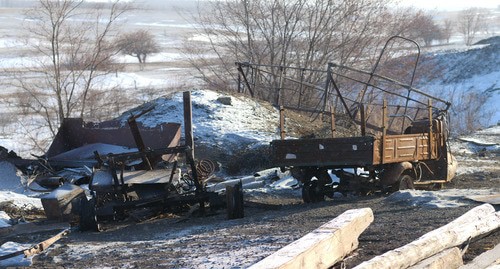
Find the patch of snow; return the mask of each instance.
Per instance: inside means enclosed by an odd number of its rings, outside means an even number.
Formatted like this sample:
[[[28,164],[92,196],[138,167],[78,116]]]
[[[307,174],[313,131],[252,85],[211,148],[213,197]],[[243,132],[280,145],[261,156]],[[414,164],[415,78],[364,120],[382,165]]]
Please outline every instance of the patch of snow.
[[[217,99],[226,95],[217,92],[206,90],[192,90],[193,127],[194,137],[202,143],[223,146],[228,148],[232,145],[266,144],[278,137],[274,124],[278,122],[278,112],[272,108],[265,107],[256,101],[246,97],[231,97],[232,101],[232,105],[227,105],[220,103]],[[172,122],[179,122],[183,124],[183,108],[182,93],[176,93],[171,96],[166,98],[160,98],[147,105],[154,105],[155,107],[152,111],[140,117],[137,121],[148,127],[154,127],[161,123]],[[129,114],[128,112],[118,118],[124,122]],[[140,110],[143,108],[139,108],[135,110]]]
[[[32,208],[37,209],[41,209],[43,208],[41,202],[42,201],[38,198],[33,197],[29,197],[25,195],[9,191],[0,191],[0,204],[5,203],[9,203],[18,208],[26,208],[30,209]]]
[[[10,222],[11,220],[10,216],[5,212],[4,211],[0,211],[0,228],[2,228],[11,226]]]
[[[496,194],[496,191],[488,189],[445,189],[447,190],[434,191],[412,190],[403,190],[393,193],[386,199],[391,202],[407,204],[412,206],[430,208],[444,208],[465,206],[476,203],[466,198],[467,196],[482,195],[489,195]]]
[[[0,267],[16,267],[31,266],[32,262],[32,258],[33,256],[26,258],[25,258],[23,254],[7,259],[3,260],[0,260]],[[20,244],[13,242],[7,242],[0,246],[0,256],[6,255],[9,254],[29,248],[32,245],[24,244]]]

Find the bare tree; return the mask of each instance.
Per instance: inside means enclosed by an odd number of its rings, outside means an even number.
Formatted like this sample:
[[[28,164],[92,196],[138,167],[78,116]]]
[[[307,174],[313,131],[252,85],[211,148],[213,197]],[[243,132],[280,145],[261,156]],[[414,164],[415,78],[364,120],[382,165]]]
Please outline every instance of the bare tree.
[[[485,19],[482,13],[482,10],[478,8],[470,8],[460,12],[457,19],[457,29],[463,36],[465,44],[469,46],[472,44],[477,35],[480,31],[485,29],[486,25],[485,24]]]
[[[112,63],[111,58],[116,52],[107,40],[117,31],[116,25],[118,18],[131,8],[129,4],[122,3],[118,0],[105,4],[90,4],[83,0],[38,0],[38,6],[28,11],[26,15],[25,26],[28,37],[26,41],[35,56],[33,63],[14,72],[10,72],[13,78],[13,85],[20,90],[18,105],[25,108],[27,113],[32,113],[39,116],[43,119],[43,125],[49,129],[51,135],[55,135],[60,122],[67,117],[84,117],[87,111],[89,96],[100,87],[95,82],[100,77],[116,71],[116,67]]]
[[[491,99],[490,93],[486,92],[478,92],[477,90],[471,89],[464,91],[459,91],[454,89],[449,92],[448,98],[455,104],[451,108],[451,115],[454,119],[451,123],[453,132],[458,135],[471,133],[487,125],[498,108],[489,106],[485,106]]]
[[[240,1],[204,1],[194,19],[199,26],[198,37],[206,40],[203,46],[186,42],[184,52],[189,56],[190,63],[197,69],[209,86],[219,89],[235,90],[233,82],[237,80],[233,62],[237,61],[278,66],[296,66],[305,69],[318,69],[325,70],[328,62],[333,62],[361,67],[371,67],[376,51],[389,35],[400,32],[389,28],[399,28],[400,23],[392,22],[406,16],[394,16],[388,12],[388,1],[377,0],[369,1],[358,0],[350,1],[306,0],[265,0],[244,0]],[[280,72],[292,73],[298,70],[271,70],[272,75],[268,76],[270,88],[277,88]],[[323,80],[318,73],[304,72],[305,79],[313,84]],[[277,97],[271,91],[256,93],[261,98],[269,100]],[[208,52],[217,57],[206,57]]]
[[[445,19],[441,28],[441,34],[443,39],[445,39],[447,44],[449,44],[451,36],[452,36],[454,28],[453,25],[453,21],[449,19]]]
[[[413,26],[412,28],[413,34],[416,38],[423,40],[424,46],[430,46],[434,40],[439,40],[441,35],[440,29],[436,24],[432,15],[421,11],[418,11],[415,15],[411,21]]]
[[[148,30],[141,29],[136,31],[124,34],[117,38],[116,42],[116,46],[120,52],[137,58],[140,64],[146,63],[147,56],[154,53],[159,53],[160,49],[158,44],[154,37]]]

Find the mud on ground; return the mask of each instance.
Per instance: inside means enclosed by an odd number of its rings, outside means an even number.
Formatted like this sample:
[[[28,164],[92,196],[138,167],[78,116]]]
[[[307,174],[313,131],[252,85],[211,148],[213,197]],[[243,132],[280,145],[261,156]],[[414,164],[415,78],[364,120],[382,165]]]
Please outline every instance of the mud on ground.
[[[364,261],[410,242],[428,232],[448,223],[478,204],[473,204],[463,207],[435,209],[406,205],[385,199],[387,195],[374,195],[362,197],[348,196],[313,204],[303,204],[299,196],[287,197],[269,194],[257,203],[249,203],[245,210],[245,219],[227,220],[224,210],[201,218],[195,214],[170,216],[165,218],[146,221],[142,223],[117,223],[106,225],[106,231],[100,233],[86,232],[74,232],[43,254],[34,259],[34,267],[45,268],[95,268],[99,267],[122,268],[147,268],[151,267],[168,268],[245,268],[311,231],[349,209],[369,207],[374,211],[375,220],[359,238],[359,248],[342,263],[345,268],[351,268]],[[457,176],[446,188],[472,189],[483,188],[497,188],[500,171],[493,168]],[[498,231],[471,243],[464,257],[465,262],[472,260],[476,256],[500,243],[500,233]],[[220,264],[222,258],[226,263]]]

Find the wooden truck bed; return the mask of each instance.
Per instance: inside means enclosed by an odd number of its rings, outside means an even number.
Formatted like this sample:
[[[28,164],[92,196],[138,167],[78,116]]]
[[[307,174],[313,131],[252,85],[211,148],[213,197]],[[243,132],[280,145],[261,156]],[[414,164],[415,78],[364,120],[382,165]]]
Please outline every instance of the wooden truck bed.
[[[301,167],[308,166],[338,168],[345,167],[362,167],[408,161],[416,161],[437,159],[437,143],[439,140],[433,133],[432,145],[429,144],[428,133],[415,134],[389,135],[383,137],[364,136],[360,137],[336,138],[306,139],[275,140],[271,142],[272,160],[274,165],[279,166],[290,166]],[[384,144],[384,148],[381,152],[381,144]],[[432,150],[432,155],[429,151],[429,145]]]

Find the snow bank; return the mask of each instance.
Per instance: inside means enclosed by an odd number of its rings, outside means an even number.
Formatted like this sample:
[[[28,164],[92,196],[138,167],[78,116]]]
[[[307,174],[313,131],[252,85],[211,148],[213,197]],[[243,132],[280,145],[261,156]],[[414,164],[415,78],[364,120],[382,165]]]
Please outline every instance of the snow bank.
[[[489,195],[496,194],[495,190],[485,189],[445,189],[447,190],[434,191],[412,190],[402,190],[394,193],[387,197],[387,201],[392,202],[405,204],[418,207],[433,208],[444,208],[465,206],[476,203],[466,198],[467,196],[482,195]]]
[[[274,139],[278,138],[275,125],[278,121],[278,112],[272,108],[264,106],[254,100],[244,97],[231,97],[231,105],[221,103],[218,99],[227,95],[207,90],[192,90],[193,124],[194,136],[202,143],[227,147],[229,145],[242,145],[267,143]],[[131,113],[136,113],[154,104],[155,109],[136,120],[146,126],[153,127],[166,122],[178,122],[183,123],[183,108],[182,93],[176,93],[169,97],[160,98],[146,105],[125,113],[119,118],[124,124]]]
[[[0,211],[0,228],[8,227],[12,225],[10,223],[11,219],[10,216],[5,212],[4,211]]]

